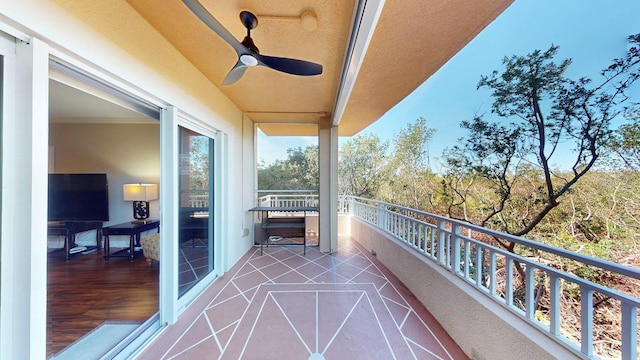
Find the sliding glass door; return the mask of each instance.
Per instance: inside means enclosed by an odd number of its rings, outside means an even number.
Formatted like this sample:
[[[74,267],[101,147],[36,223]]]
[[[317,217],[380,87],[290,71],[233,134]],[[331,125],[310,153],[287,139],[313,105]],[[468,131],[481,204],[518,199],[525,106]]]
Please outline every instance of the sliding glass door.
[[[214,140],[206,136],[183,127],[179,127],[179,222],[178,226],[179,270],[179,295],[181,296],[214,269],[213,202],[213,180]]]

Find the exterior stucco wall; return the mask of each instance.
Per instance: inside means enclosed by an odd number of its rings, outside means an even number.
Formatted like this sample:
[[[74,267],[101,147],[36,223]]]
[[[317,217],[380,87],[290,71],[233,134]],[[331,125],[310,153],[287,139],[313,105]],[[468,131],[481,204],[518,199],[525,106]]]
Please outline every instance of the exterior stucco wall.
[[[367,249],[376,253],[376,257],[405,284],[441,324],[467,355],[474,359],[484,360],[495,359],[568,359],[577,358],[576,354],[553,340],[502,306],[489,299],[483,294],[464,281],[428,259],[423,257],[378,229],[356,218],[351,219],[351,238],[357,241]]]

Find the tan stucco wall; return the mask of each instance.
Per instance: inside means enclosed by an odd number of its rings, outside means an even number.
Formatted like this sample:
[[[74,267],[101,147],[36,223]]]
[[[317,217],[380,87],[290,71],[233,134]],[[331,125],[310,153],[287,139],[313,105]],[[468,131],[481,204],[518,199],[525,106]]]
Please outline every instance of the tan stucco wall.
[[[574,353],[556,342],[502,306],[488,299],[486,295],[476,290],[464,281],[428,259],[424,258],[382,232],[356,218],[351,219],[351,237],[370,251],[375,251],[377,258],[404,283],[440,323],[467,355],[474,359],[484,360],[497,359],[569,359],[578,358]]]

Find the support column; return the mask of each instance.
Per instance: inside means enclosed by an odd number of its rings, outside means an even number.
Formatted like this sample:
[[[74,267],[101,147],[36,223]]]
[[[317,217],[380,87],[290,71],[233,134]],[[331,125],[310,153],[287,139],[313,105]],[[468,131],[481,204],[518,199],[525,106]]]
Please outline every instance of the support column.
[[[337,249],[338,225],[338,128],[331,125],[330,118],[323,118],[320,123],[319,128],[319,243],[320,251],[324,253],[331,253]]]

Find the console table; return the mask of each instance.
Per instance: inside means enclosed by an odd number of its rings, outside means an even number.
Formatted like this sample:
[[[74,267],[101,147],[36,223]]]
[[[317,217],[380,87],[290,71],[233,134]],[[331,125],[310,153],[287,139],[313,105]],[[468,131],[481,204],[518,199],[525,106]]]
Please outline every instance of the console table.
[[[102,233],[105,239],[104,256],[105,261],[108,261],[110,257],[129,257],[132,261],[136,255],[135,246],[140,247],[140,238],[142,232],[155,229],[159,232],[160,224],[160,220],[150,220],[142,222],[127,222],[102,228]],[[129,249],[125,248],[111,254],[110,243],[109,237],[114,235],[122,235],[129,236]],[[130,251],[126,254],[122,253],[127,250]]]
[[[76,221],[62,221],[58,222],[48,222],[48,235],[53,236],[64,236],[65,239],[64,244],[65,259],[69,260],[71,248],[75,247],[76,234],[87,231],[96,230],[96,247],[99,251],[101,247],[101,231],[103,223],[99,221],[80,222]]]
[[[265,231],[265,236],[260,241],[261,256],[263,252],[263,247],[266,243],[267,247],[270,245],[303,245],[303,254],[306,254],[306,217],[308,212],[318,212],[318,207],[312,206],[293,206],[279,207],[260,206],[250,209],[249,211],[262,213],[262,227]],[[292,237],[303,237],[303,244],[291,243],[279,243],[275,244],[271,239],[272,230],[276,229],[281,234],[288,234]],[[269,216],[273,213],[302,213],[303,217],[297,216]]]

